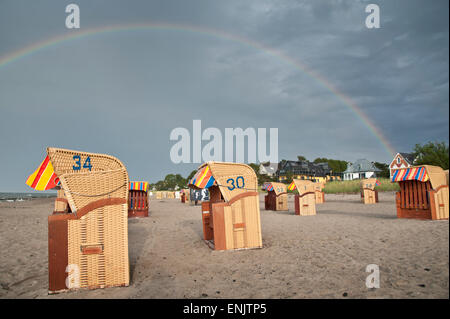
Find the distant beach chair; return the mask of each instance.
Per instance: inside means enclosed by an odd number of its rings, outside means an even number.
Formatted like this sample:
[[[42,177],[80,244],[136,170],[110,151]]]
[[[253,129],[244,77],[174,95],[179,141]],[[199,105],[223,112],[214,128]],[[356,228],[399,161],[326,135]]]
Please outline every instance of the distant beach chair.
[[[190,190],[188,189],[182,189],[180,192],[180,197],[181,203],[185,203],[189,201],[189,194]]]
[[[295,205],[295,215],[306,216],[316,215],[316,203],[315,186],[313,182],[309,180],[302,180],[294,179],[290,185],[288,186],[288,190],[297,190],[298,194],[295,195],[294,203]]]
[[[185,202],[186,204],[190,204],[190,189],[188,188],[189,189],[185,189],[184,196],[185,194]]]
[[[448,174],[441,167],[427,165],[395,170],[391,180],[393,182],[398,182],[400,187],[400,191],[396,193],[397,218],[403,218],[428,219],[437,220],[449,218],[449,197]]]
[[[325,195],[323,189],[325,187],[325,183],[323,182],[314,182],[315,198],[316,204],[321,204],[325,202]]]
[[[361,201],[365,204],[373,204],[378,203],[378,191],[374,188],[379,185],[379,183],[376,178],[368,178],[370,179],[365,179],[361,180],[360,186],[361,190],[360,192],[361,194]]]
[[[269,193],[264,197],[265,201],[265,210],[284,211],[288,211],[288,202],[287,185],[280,183],[270,182],[263,185],[265,190]]]
[[[189,182],[189,187],[196,189],[209,189],[209,201],[202,202],[202,215],[204,239],[214,250],[226,250],[252,248],[261,248],[262,244],[257,177],[253,169],[249,166],[244,164],[217,162],[207,162],[200,166],[196,174]]]
[[[149,198],[148,193],[149,187],[149,183],[144,181],[133,181],[129,183],[129,192],[128,201],[129,205],[128,210],[128,217],[148,217],[149,211]]]
[[[128,175],[125,166],[116,158],[108,155],[89,153],[48,147],[45,168],[41,167],[28,178],[27,183],[42,189],[44,176],[53,176],[48,180],[49,188],[60,183],[72,212],[63,214],[54,214],[48,217],[49,293],[55,293],[71,289],[84,288],[100,288],[129,285],[128,234],[127,214],[128,182]]]

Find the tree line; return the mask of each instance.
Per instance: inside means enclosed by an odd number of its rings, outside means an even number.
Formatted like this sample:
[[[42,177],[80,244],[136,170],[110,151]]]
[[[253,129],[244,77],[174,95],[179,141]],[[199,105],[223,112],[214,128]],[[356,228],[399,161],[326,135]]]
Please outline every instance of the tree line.
[[[430,142],[423,145],[419,144],[415,145],[413,153],[416,160],[414,165],[433,165],[442,167],[445,170],[449,169],[449,146],[444,142]],[[179,174],[169,174],[161,181],[150,184],[150,189],[161,190],[176,190],[186,188],[189,181],[195,174],[197,170],[194,170],[185,178]],[[342,160],[323,158],[316,158],[312,163],[327,163],[333,173],[343,173],[346,169],[349,162]],[[248,165],[252,167],[256,174],[260,185],[266,182],[277,182],[277,177],[275,176],[271,177],[266,175],[260,174],[259,170],[260,164],[252,163]],[[376,167],[382,171],[376,174],[379,177],[390,178],[389,164],[386,163],[374,162],[375,167]],[[298,156],[298,160],[308,160],[303,156]],[[288,172],[287,181],[292,180],[293,175],[291,177]]]

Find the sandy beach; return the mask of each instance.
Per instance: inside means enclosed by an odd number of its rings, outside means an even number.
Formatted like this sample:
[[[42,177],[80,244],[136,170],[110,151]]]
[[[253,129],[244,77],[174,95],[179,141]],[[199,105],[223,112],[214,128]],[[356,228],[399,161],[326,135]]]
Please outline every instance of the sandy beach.
[[[293,195],[289,196],[289,212],[264,211],[263,193],[260,197],[263,249],[232,251],[213,251],[202,241],[201,207],[184,204],[175,199],[157,200],[151,197],[149,218],[129,219],[129,250],[131,282],[129,287],[76,291],[48,296],[48,256],[47,217],[53,210],[53,199],[34,199],[27,202],[0,202],[0,298],[251,298],[449,298],[449,221],[429,221],[397,219],[393,193],[380,193],[378,205],[362,205],[359,195],[326,195],[326,203],[317,206],[317,216],[294,216]],[[368,289],[365,284],[368,264],[377,264],[380,270],[380,289]]]

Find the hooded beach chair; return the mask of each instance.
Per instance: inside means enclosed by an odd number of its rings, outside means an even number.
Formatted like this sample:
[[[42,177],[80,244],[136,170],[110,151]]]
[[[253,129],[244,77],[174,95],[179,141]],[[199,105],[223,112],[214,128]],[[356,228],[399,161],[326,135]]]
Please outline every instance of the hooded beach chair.
[[[373,204],[378,203],[378,191],[374,188],[380,184],[376,178],[368,178],[370,179],[365,179],[361,180],[360,185],[361,201],[365,204]]]
[[[128,201],[129,205],[128,212],[128,217],[148,217],[149,211],[149,199],[148,195],[149,187],[149,183],[144,181],[133,181],[129,183],[129,192]]]
[[[396,193],[397,218],[403,218],[428,219],[436,220],[443,219],[448,219],[449,215],[449,199],[448,174],[441,167],[427,165],[413,167],[402,169],[398,169],[394,171],[391,181],[399,183],[400,191]]]
[[[89,153],[56,148],[48,148],[46,158],[39,168],[28,178],[27,184],[36,189],[41,190],[51,189],[59,184],[67,199],[70,209],[69,213],[54,214],[48,217],[49,293],[54,293],[77,288],[99,288],[129,285],[128,234],[127,218],[128,176],[125,166],[116,158],[108,155]]]
[[[262,242],[259,203],[259,197],[257,179],[255,172],[250,166],[243,164],[235,163],[213,162],[207,162],[200,166],[197,172],[189,183],[189,188],[200,189],[209,189],[209,201],[202,202],[202,215],[204,239],[214,250],[226,250],[252,248],[262,248]]]
[[[315,186],[313,182],[309,180],[302,180],[294,179],[290,185],[288,186],[288,190],[297,190],[298,194],[295,195],[294,201],[295,211],[295,215],[305,216],[316,215],[316,203]]]
[[[181,203],[189,203],[190,193],[190,189],[183,189],[180,191],[180,195]]]
[[[323,189],[325,185],[325,183],[323,182],[314,182],[315,197],[316,203],[317,204],[321,204],[325,202],[325,197]]]
[[[264,183],[263,188],[268,192],[265,198],[265,210],[284,211],[288,211],[288,202],[287,185],[280,183],[271,182],[269,183]]]

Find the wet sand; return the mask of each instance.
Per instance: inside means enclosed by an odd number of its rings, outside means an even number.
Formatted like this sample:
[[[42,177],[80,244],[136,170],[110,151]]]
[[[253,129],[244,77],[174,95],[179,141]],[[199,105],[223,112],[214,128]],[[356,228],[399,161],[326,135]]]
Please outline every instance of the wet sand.
[[[213,251],[202,241],[201,207],[184,204],[175,199],[157,200],[151,197],[149,218],[129,219],[129,249],[131,282],[129,287],[76,291],[48,296],[47,217],[53,209],[53,199],[35,199],[27,202],[0,202],[0,298],[255,298],[449,298],[449,221],[429,221],[397,219],[393,193],[380,193],[380,203],[373,205],[362,205],[359,195],[326,195],[326,203],[317,205],[317,216],[294,216],[293,195],[289,199],[289,212],[265,211],[262,193],[260,199],[263,249],[232,251]],[[380,270],[380,289],[368,289],[365,283],[367,275],[366,266],[370,264],[377,264]]]

